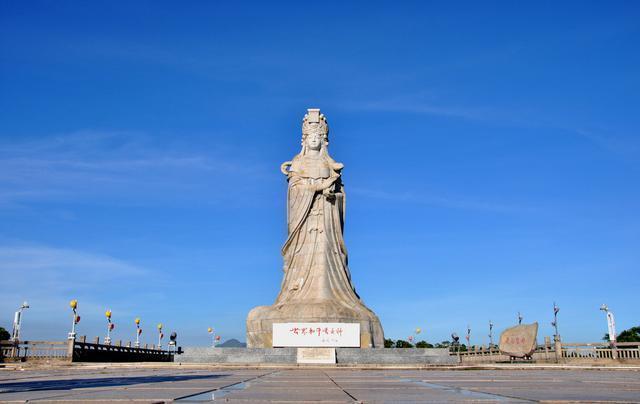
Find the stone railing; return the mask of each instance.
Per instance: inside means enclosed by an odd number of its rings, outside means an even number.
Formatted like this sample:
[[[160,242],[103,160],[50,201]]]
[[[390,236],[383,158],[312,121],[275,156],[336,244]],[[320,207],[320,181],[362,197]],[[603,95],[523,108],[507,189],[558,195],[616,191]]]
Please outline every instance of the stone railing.
[[[622,362],[640,362],[640,342],[619,343],[611,344],[605,342],[581,343],[558,341],[552,345],[547,338],[545,344],[538,345],[532,356],[533,361],[540,362],[603,362],[609,361]],[[452,347],[449,354],[459,356],[461,363],[491,363],[509,361],[510,357],[501,353],[497,346],[487,347],[474,347],[467,351],[458,351]]]
[[[458,351],[454,348],[450,348],[450,355],[471,356],[486,356],[499,355],[500,352],[497,346],[487,347],[484,346],[478,347],[475,346],[470,349],[466,351]]]
[[[640,342],[614,343],[616,344],[602,343],[568,343],[562,342],[562,359],[585,360],[607,360],[630,361],[640,361]]]
[[[29,341],[16,342],[10,341],[0,341],[0,348],[2,352],[1,358],[9,360],[14,360],[24,361],[28,359],[37,360],[42,360],[59,359],[66,360],[68,357],[68,342],[64,341]]]
[[[173,362],[174,352],[158,349],[154,345],[150,346],[146,345],[142,347],[132,347],[130,342],[124,346],[120,340],[114,345],[109,344],[89,343],[83,338],[74,342],[72,361],[77,362]]]
[[[460,363],[487,363],[506,362],[511,360],[510,356],[501,353],[497,346],[487,347],[482,346],[478,347],[473,346],[470,350],[458,352],[455,348],[450,350],[450,355],[460,357]],[[555,354],[554,347],[547,345],[539,345],[532,355],[533,361],[551,361],[555,359]]]
[[[179,347],[175,352],[159,349],[152,345],[146,345],[134,348],[130,342],[125,345],[120,340],[114,344],[100,344],[97,336],[93,342],[86,342],[86,337],[82,336],[81,338],[64,341],[0,341],[1,357],[2,361],[36,361],[40,360],[51,361],[96,362],[173,362],[174,355],[182,353]]]
[[[640,343],[617,343],[615,346],[615,352],[617,359],[622,360],[640,360]]]

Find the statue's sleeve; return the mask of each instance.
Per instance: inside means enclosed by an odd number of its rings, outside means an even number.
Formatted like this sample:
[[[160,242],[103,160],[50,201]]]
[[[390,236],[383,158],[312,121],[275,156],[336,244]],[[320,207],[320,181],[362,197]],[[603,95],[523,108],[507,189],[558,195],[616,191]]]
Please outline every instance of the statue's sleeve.
[[[282,254],[285,255],[303,224],[307,218],[314,198],[315,192],[312,188],[305,186],[304,179],[296,175],[292,175],[289,180],[287,200],[288,237],[282,249]]]

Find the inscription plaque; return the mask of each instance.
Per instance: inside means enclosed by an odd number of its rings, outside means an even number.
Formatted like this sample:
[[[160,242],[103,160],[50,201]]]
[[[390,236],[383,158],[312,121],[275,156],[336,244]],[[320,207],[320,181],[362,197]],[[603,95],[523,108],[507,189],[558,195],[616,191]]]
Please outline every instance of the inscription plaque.
[[[317,347],[313,348],[297,348],[297,363],[322,364],[336,364],[336,355],[335,348],[320,348]]]
[[[360,347],[360,323],[274,323],[272,332],[273,338],[273,347]]]

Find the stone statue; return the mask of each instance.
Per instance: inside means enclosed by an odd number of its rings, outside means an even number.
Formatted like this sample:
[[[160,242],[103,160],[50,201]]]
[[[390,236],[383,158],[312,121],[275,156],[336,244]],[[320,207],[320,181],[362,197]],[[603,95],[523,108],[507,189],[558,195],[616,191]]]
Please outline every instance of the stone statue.
[[[302,122],[302,151],[292,159],[282,164],[281,171],[288,179],[287,211],[288,237],[282,248],[284,263],[284,276],[279,294],[273,306],[258,306],[249,313],[247,320],[247,347],[272,347],[272,324],[288,322],[329,322],[360,323],[360,347],[383,347],[384,339],[383,332],[379,319],[360,299],[352,283],[347,263],[347,253],[343,237],[345,210],[345,193],[341,178],[342,164],[333,160],[327,151],[329,127],[325,116],[317,109],[309,109]]]

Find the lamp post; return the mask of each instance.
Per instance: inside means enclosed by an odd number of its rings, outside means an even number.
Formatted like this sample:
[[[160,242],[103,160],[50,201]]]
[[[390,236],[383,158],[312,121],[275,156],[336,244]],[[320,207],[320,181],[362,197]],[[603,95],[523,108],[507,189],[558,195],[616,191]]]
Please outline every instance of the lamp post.
[[[519,311],[518,313],[518,324],[520,325],[522,323],[523,317]]]
[[[112,312],[109,308],[105,313],[105,315],[107,319],[107,335],[105,339],[105,344],[110,346],[111,342],[110,332],[114,329],[115,325],[111,320],[112,316]]]
[[[208,327],[207,332],[211,335],[212,341],[212,347],[216,348],[215,347],[215,335],[214,331],[212,327]]]
[[[466,337],[467,343],[467,351],[471,351],[470,339],[471,331],[469,324],[467,327],[467,333],[465,339]]]
[[[163,335],[162,331],[163,325],[164,324],[160,323],[157,325],[158,333],[158,349],[160,350],[162,347],[162,341]]]
[[[174,354],[176,352],[177,344],[177,334],[175,331],[170,334],[170,340],[168,343],[168,350],[170,354],[173,350]]]
[[[605,312],[606,314],[608,326],[609,335],[609,339],[610,343],[615,344],[616,342],[616,338],[615,319],[613,313],[611,312],[606,304],[602,304],[600,308],[600,310]]]
[[[415,330],[415,335],[414,339],[416,343],[416,346],[417,348],[418,336],[421,332],[422,331],[420,327],[417,327]]]
[[[554,346],[555,358],[557,364],[562,357],[562,348],[561,339],[558,331],[558,327],[557,316],[560,309],[554,301],[553,309],[554,311],[554,319],[551,323],[555,330],[554,339]]]
[[[554,315],[554,319],[551,323],[555,330],[554,341],[557,340],[559,340],[560,336],[558,332],[558,329],[557,316],[560,309],[556,304],[554,301],[553,307]]]
[[[136,328],[136,338],[135,347],[138,348],[140,347],[139,336],[141,335],[142,331],[142,330],[140,327],[140,322],[141,322],[140,318],[136,318],[135,320]]]
[[[493,345],[493,336],[492,332],[493,326],[494,325],[490,319],[489,324],[489,337],[490,341],[489,346],[490,351]]]
[[[15,313],[11,341],[18,342],[20,338],[20,331],[22,319],[22,312],[26,309],[31,308],[25,300]]]
[[[458,337],[457,333],[453,332],[451,335],[452,341],[451,345],[454,346],[458,356],[458,360],[460,361],[460,350],[459,335]]]
[[[72,311],[73,318],[72,319],[72,327],[71,331],[68,335],[68,339],[70,340],[74,340],[76,336],[76,324],[78,324],[80,320],[80,316],[77,313],[78,303],[77,299],[74,299],[70,301],[69,306],[71,307]]]

